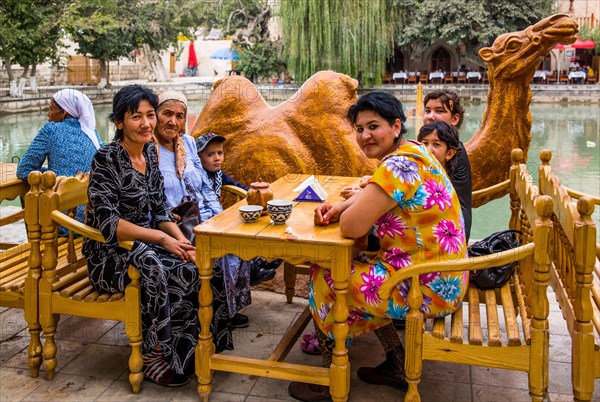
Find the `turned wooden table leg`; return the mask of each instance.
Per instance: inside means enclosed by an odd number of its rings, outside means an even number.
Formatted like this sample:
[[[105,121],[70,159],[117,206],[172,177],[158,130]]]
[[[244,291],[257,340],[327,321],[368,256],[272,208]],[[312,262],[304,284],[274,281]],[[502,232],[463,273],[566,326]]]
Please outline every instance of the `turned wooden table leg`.
[[[200,325],[200,331],[199,340],[195,350],[196,366],[196,374],[198,378],[198,393],[203,401],[207,401],[212,389],[212,373],[210,367],[210,359],[215,350],[210,329],[213,313],[212,302],[213,304],[213,296],[210,284],[213,272],[213,268],[215,260],[208,258],[208,254],[201,252],[201,247],[198,247],[199,242],[197,242],[197,258],[196,263],[199,269],[199,274],[201,285],[199,296],[199,309],[198,314]]]
[[[333,331],[335,342],[332,361],[330,368],[330,391],[333,401],[347,401],[349,392],[350,382],[350,364],[348,358],[348,351],[346,345],[346,341],[349,330],[347,322],[349,311],[346,299],[347,298],[349,283],[349,275],[351,264],[351,252],[349,251],[347,256],[344,251],[340,257],[342,261],[338,261],[336,266],[332,267],[332,275],[334,282],[334,291],[336,295],[336,299],[333,309],[335,320]]]

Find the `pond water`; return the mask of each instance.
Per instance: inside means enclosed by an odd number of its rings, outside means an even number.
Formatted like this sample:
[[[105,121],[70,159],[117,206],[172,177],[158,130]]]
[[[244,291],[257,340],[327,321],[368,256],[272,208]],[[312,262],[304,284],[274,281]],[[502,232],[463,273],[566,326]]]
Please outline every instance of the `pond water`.
[[[600,197],[600,109],[599,105],[531,104],[533,122],[532,129],[532,141],[530,149],[528,167],[536,183],[539,163],[539,152],[543,149],[550,149],[553,153],[551,164],[553,170],[560,178],[562,184],[576,190]],[[18,162],[39,129],[47,121],[46,112],[0,116],[0,162]],[[509,220],[508,196],[473,210],[473,222],[472,239],[480,239],[497,230],[505,228]],[[461,132],[461,139],[466,142],[479,127],[486,104],[465,104],[466,114]],[[111,105],[97,105],[96,110],[98,132],[105,142],[109,142],[113,135],[113,125],[108,122]],[[198,100],[190,104],[190,111],[199,114],[202,106]],[[415,138],[414,120],[409,119],[409,131],[408,138]],[[596,225],[600,228],[600,206],[593,215]],[[2,205],[17,205],[13,202],[2,202]],[[413,107],[415,104],[405,103],[405,107]],[[600,230],[597,236],[600,242]]]

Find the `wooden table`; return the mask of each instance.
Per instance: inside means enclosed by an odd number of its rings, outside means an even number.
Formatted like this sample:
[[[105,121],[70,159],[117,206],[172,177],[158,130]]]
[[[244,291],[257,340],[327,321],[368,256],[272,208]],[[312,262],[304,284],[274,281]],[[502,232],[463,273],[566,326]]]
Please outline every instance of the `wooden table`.
[[[18,197],[19,195],[24,194],[29,190],[29,186],[27,182],[17,178],[16,175],[17,163],[10,163],[0,162],[0,201],[7,200],[12,200]]]
[[[196,227],[196,260],[201,280],[199,317],[201,330],[196,351],[196,372],[199,384],[198,391],[203,400],[207,400],[212,388],[212,370],[217,370],[294,381],[298,381],[329,386],[333,401],[345,401],[348,397],[350,378],[350,368],[346,346],[348,307],[346,301],[354,240],[341,237],[338,223],[327,226],[314,226],[313,221],[314,208],[319,204],[312,202],[295,202],[291,216],[285,225],[272,225],[267,214],[253,223],[244,223],[237,208],[247,202],[242,200],[222,213]],[[336,320],[333,331],[335,340],[333,362],[329,368],[287,363],[283,361],[309,319],[308,306],[300,319],[305,319],[304,326],[299,327],[297,321],[284,337],[267,360],[216,354],[210,331],[213,298],[210,285],[214,260],[230,252],[246,260],[259,256],[269,259],[281,258],[288,263],[299,264],[309,261],[331,269],[337,298],[333,308]],[[328,194],[327,202],[334,204],[343,200],[339,195],[341,187],[358,184],[359,178],[324,176],[316,177]],[[298,195],[291,190],[308,177],[307,175],[288,175],[271,184],[275,199],[292,200]],[[286,233],[286,227],[292,228],[292,233]]]

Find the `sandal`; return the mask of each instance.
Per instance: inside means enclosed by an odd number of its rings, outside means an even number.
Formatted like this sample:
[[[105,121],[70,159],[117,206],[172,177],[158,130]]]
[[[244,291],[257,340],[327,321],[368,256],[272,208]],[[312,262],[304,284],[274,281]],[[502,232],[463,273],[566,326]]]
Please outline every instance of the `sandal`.
[[[305,339],[300,345],[301,350],[305,353],[311,355],[321,355],[321,348],[319,344],[317,339],[316,338],[309,341]]]
[[[304,341],[309,342],[314,339],[317,339],[317,336],[316,331],[313,331],[313,332],[302,335],[304,336],[302,337]]]

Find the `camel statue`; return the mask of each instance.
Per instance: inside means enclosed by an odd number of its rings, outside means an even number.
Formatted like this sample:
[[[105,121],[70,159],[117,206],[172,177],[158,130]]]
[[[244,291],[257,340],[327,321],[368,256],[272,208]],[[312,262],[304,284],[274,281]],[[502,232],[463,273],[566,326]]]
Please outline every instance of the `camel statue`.
[[[480,126],[471,139],[464,144],[468,153],[473,174],[473,190],[481,189],[499,183],[508,178],[508,173],[511,162],[510,151],[515,148],[521,148],[526,158],[531,140],[531,132],[532,116],[529,108],[532,96],[530,86],[533,76],[546,54],[558,43],[569,44],[575,42],[578,29],[577,23],[565,14],[557,14],[544,19],[522,31],[503,34],[496,39],[491,47],[482,48],[479,52],[479,56],[488,65],[489,89],[487,99],[487,106]]]
[[[372,173],[375,164],[365,157],[356,144],[352,128],[345,118],[348,108],[357,98],[357,81],[345,75],[329,71],[321,71],[309,78],[293,97],[277,106],[269,106],[251,82],[240,76],[227,77],[216,82],[213,91],[191,131],[195,137],[207,132],[214,132],[226,137],[225,148],[226,158],[224,170],[238,181],[248,183],[258,180],[273,181],[288,173],[299,173],[350,176],[360,176]],[[498,37],[492,46],[479,50],[480,57],[487,63],[490,81],[487,106],[481,126],[465,145],[471,162],[474,190],[481,189],[506,180],[511,163],[510,152],[515,147],[521,148],[526,156],[531,139],[530,83],[536,70],[546,54],[558,43],[574,43],[578,25],[566,14],[558,14],[544,19],[522,31],[504,34]]]

